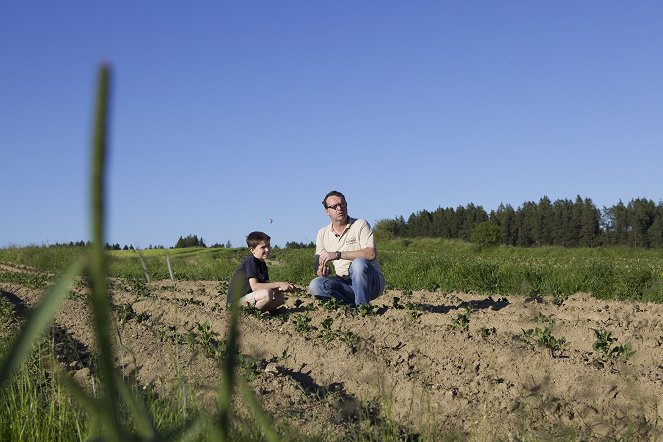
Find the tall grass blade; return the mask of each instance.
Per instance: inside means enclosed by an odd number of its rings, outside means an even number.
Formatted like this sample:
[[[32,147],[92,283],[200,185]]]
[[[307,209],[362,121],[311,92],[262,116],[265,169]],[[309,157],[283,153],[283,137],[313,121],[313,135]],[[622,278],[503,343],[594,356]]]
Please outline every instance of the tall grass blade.
[[[145,275],[146,281],[148,283],[150,282],[150,278],[148,270],[144,259],[142,254],[139,249],[134,249],[138,256],[141,264],[144,275]]]
[[[144,440],[155,440],[157,435],[156,429],[143,400],[133,395],[122,379],[120,374],[116,372],[116,383],[121,393],[123,400],[127,404],[129,411],[133,418],[138,435]]]
[[[77,275],[82,271],[84,266],[82,260],[76,260],[67,270],[41,300],[40,304],[32,311],[25,325],[22,329],[0,365],[0,386],[5,385],[8,379],[24,358],[31,350],[33,345],[36,341],[45,331],[49,325],[57,309],[61,303],[66,297]]]
[[[230,317],[227,344],[218,401],[219,407],[219,416],[218,418],[222,440],[226,441],[229,440],[231,422],[230,422],[232,402],[232,398],[235,382],[235,368],[237,364],[237,356],[239,337],[239,321],[241,290],[240,283],[235,283],[230,289],[232,293],[232,301],[230,307]]]
[[[165,255],[167,266],[169,273],[171,281],[173,281],[175,280],[171,264],[170,258],[168,253],[166,251]]]
[[[238,381],[238,385],[240,392],[248,404],[252,412],[255,419],[263,432],[265,439],[269,442],[278,442],[280,439],[275,431],[274,431],[271,419],[262,409],[257,400],[253,391],[248,386],[244,380],[240,378]]]
[[[94,327],[98,345],[99,357],[99,364],[104,392],[103,399],[105,403],[104,409],[108,416],[107,420],[113,423],[108,429],[111,440],[122,440],[119,412],[118,391],[115,380],[113,363],[114,359],[111,338],[111,330],[110,309],[107,290],[107,263],[104,248],[105,202],[105,161],[106,157],[109,98],[110,68],[104,65],[100,69],[98,86],[93,145],[91,187],[91,219],[92,241],[90,252],[90,277],[92,296],[92,307],[94,318]]]

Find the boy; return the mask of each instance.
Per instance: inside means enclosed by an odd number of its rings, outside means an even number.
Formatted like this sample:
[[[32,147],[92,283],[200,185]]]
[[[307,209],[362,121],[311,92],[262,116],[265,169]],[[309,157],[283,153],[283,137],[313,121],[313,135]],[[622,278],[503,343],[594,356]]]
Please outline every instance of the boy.
[[[241,296],[240,305],[257,307],[261,312],[268,312],[274,310],[284,303],[284,297],[282,292],[292,291],[295,287],[287,282],[270,282],[267,267],[265,260],[270,256],[270,237],[263,232],[255,231],[249,234],[246,239],[250,254],[242,262],[230,280],[227,302],[231,304],[235,291]]]

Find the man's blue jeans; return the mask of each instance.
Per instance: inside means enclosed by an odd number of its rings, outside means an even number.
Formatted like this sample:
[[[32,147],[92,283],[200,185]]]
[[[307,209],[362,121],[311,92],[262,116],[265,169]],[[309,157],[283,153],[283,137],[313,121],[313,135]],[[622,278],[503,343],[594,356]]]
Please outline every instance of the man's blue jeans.
[[[349,270],[349,277],[331,276],[327,277],[323,276],[314,278],[309,285],[308,289],[316,298],[323,299],[335,298],[345,303],[357,306],[367,304],[381,294],[385,285],[383,276],[371,262],[363,258],[359,258],[352,261]]]

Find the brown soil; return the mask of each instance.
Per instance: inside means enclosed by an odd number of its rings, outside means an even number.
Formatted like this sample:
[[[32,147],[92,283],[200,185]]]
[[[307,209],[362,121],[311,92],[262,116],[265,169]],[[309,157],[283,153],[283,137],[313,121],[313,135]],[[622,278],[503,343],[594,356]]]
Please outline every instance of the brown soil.
[[[268,319],[243,313],[241,320],[241,353],[254,362],[242,370],[264,408],[271,413],[278,428],[291,427],[304,434],[326,435],[330,438],[391,426],[404,438],[420,434],[477,440],[520,440],[525,434],[536,439],[564,438],[594,440],[618,438],[653,439],[663,434],[663,305],[598,300],[579,292],[557,306],[550,299],[472,295],[474,294],[388,291],[375,301],[375,314],[364,316],[343,309],[328,310],[302,291],[289,296],[284,309]],[[221,372],[215,359],[206,355],[199,324],[209,323],[212,340],[222,341],[226,334],[225,283],[205,281],[156,281],[139,293],[124,282],[114,281],[110,286],[117,319],[117,361],[127,375],[163,394],[184,383],[195,395],[197,404],[204,407],[214,405]],[[56,319],[57,329],[75,343],[78,359],[66,362],[76,379],[85,385],[93,382],[94,368],[90,362],[94,340],[83,290],[75,289],[81,295],[68,298]],[[635,351],[629,358],[602,358],[593,345],[596,340],[593,328],[612,331],[611,349],[629,342]],[[0,283],[1,293],[18,305],[35,305],[43,292],[14,284]],[[567,341],[562,349],[554,350],[525,339],[526,330],[544,330],[553,319],[552,338]],[[468,305],[472,306],[468,331],[461,330],[458,319]],[[296,325],[299,315],[310,317],[309,332]],[[322,321],[332,318],[328,334]],[[394,297],[400,297],[399,308],[394,307]]]

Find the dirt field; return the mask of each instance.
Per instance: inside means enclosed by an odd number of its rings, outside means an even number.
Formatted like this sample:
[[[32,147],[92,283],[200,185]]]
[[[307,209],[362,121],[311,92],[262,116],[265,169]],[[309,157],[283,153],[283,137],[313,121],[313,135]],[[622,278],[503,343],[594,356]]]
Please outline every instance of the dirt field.
[[[302,291],[290,296],[283,311],[269,319],[244,313],[241,319],[241,353],[246,356],[243,372],[277,425],[285,421],[305,434],[328,434],[330,438],[373,426],[395,425],[402,436],[416,440],[418,434],[438,434],[473,440],[521,440],[524,433],[535,439],[603,440],[624,437],[634,440],[661,438],[663,424],[663,305],[597,300],[579,292],[556,305],[551,298],[489,297],[463,293],[387,292],[375,301],[375,311],[364,316],[344,309],[328,310]],[[202,406],[214,404],[220,369],[211,354],[226,335],[225,282],[158,281],[142,286],[114,280],[110,287],[117,317],[118,364],[140,383],[164,392],[184,381]],[[84,385],[90,384],[95,369],[89,356],[94,346],[83,288],[67,300],[56,320],[63,348],[74,345],[76,358],[62,356],[74,376]],[[21,309],[37,303],[42,292],[15,284],[0,283],[2,294]],[[608,353],[593,348],[597,338],[593,329],[610,331],[615,341],[606,341]]]

